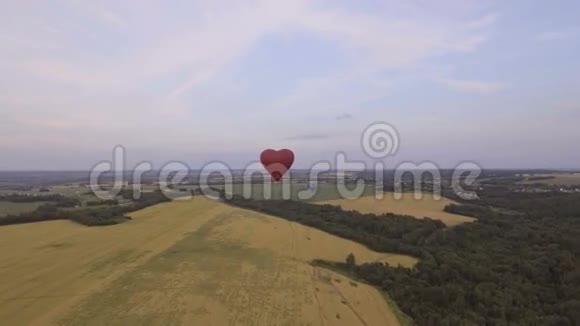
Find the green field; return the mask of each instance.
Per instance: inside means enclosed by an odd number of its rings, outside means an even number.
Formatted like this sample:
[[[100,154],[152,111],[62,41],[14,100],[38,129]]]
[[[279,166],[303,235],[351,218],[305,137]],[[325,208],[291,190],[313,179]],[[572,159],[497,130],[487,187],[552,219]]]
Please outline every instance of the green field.
[[[59,193],[67,197],[75,198],[82,202],[82,206],[86,206],[86,202],[91,201],[99,201],[100,199],[91,192],[89,188],[82,187],[74,185],[76,186],[56,186],[50,187],[51,193]]]
[[[580,186],[580,173],[555,173],[551,174],[539,174],[531,176],[526,176],[526,180],[521,183],[525,184],[543,184],[547,185],[570,186]],[[534,179],[534,177],[546,177],[546,179]]]
[[[0,190],[0,193],[7,194],[14,194],[44,196],[58,194],[79,200],[82,207],[87,207],[86,203],[90,201],[98,201],[101,199],[89,192],[90,189],[76,185],[69,186],[56,186],[48,187],[50,191],[48,192],[40,192],[36,189],[27,191],[22,191],[6,189]],[[16,215],[31,212],[35,210],[40,206],[45,204],[49,204],[51,203],[46,201],[30,202],[23,202],[25,203],[16,202],[0,201],[0,217],[8,215]],[[64,209],[68,210],[74,210],[79,208],[72,207]],[[94,208],[100,207],[102,206],[94,206]]]
[[[35,210],[40,206],[47,202],[38,202],[16,203],[12,202],[0,201],[0,217],[8,215],[18,215],[18,214],[31,212]]]
[[[289,195],[284,196],[283,186],[280,182],[271,184],[270,196],[267,196],[268,192],[266,184],[254,184],[248,185],[246,190],[244,184],[232,184],[234,194],[243,196],[247,195],[253,199],[284,199],[301,200],[315,202],[333,200],[342,198],[335,183],[322,183],[317,186],[312,197],[307,197],[307,183],[293,183],[287,184],[288,188],[287,193]],[[15,193],[43,195],[60,194],[71,198],[78,199],[81,203],[80,207],[63,208],[66,210],[75,210],[87,208],[87,202],[101,200],[95,195],[90,193],[90,189],[76,185],[66,186],[55,186],[49,187],[50,192],[46,192],[40,193],[36,190],[23,192],[11,191]],[[0,202],[0,216],[12,214],[19,214],[33,211],[45,202],[22,203]],[[175,187],[176,193],[170,197],[177,197],[184,196],[199,188],[197,185],[181,185]],[[362,196],[374,195],[374,187],[370,185],[365,187]],[[146,192],[156,188],[156,186],[145,186],[143,191]],[[215,188],[224,189],[223,185],[216,185]],[[353,189],[355,185],[347,185],[347,189]],[[105,206],[94,206],[91,208],[101,208]]]
[[[244,196],[248,194],[250,198],[258,200],[265,199],[290,199],[295,200],[314,201],[312,202],[337,199],[341,199],[342,197],[337,188],[336,184],[332,183],[322,183],[318,185],[313,196],[309,198],[299,196],[306,190],[307,184],[301,183],[290,183],[286,198],[284,198],[283,185],[279,183],[272,183],[269,197],[264,195],[268,193],[267,186],[262,184],[253,184],[244,189],[244,185],[240,184],[233,184],[233,194]],[[374,186],[368,184],[364,189],[362,196],[366,196],[374,194]],[[356,185],[347,185],[347,189],[352,189]],[[223,186],[214,186],[223,190]]]

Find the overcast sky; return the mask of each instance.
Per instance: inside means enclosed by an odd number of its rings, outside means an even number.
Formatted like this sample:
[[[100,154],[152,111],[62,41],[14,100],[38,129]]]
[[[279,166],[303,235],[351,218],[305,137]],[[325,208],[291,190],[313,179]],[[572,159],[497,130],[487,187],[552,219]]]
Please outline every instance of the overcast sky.
[[[0,169],[88,169],[99,161],[109,159],[116,143],[126,147],[130,165],[146,159],[158,166],[169,160],[181,160],[196,168],[210,160],[222,160],[238,168],[257,158],[263,148],[291,148],[296,154],[296,167],[306,167],[318,159],[329,159],[336,151],[344,151],[353,159],[365,158],[359,144],[362,130],[373,121],[387,121],[398,129],[400,138],[399,153],[388,162],[430,160],[447,168],[466,160],[476,161],[485,168],[504,167],[580,168],[580,1],[521,0],[501,1],[452,0],[378,1],[141,1],[16,1],[0,0]]]

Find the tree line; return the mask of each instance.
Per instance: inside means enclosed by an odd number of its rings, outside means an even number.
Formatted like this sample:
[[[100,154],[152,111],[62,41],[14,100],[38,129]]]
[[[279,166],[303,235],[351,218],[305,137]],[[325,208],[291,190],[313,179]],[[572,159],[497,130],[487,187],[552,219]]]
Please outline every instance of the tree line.
[[[107,207],[94,207],[72,210],[61,209],[68,206],[62,206],[50,204],[46,204],[38,207],[35,211],[16,215],[10,215],[0,218],[0,225],[6,225],[38,222],[54,220],[70,220],[88,226],[101,226],[118,224],[126,221],[130,219],[126,214],[160,203],[170,201],[161,191],[140,194],[140,198],[125,206],[115,205],[116,200],[106,201]],[[124,198],[132,198],[132,191],[123,191],[120,195]]]

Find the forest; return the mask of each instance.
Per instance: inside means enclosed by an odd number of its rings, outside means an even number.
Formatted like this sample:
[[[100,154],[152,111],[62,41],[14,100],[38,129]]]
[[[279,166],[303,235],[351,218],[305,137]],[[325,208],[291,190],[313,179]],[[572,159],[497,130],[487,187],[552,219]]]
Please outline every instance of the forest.
[[[480,194],[481,200],[476,203],[461,203],[450,206],[446,210],[478,218],[477,222],[446,228],[440,221],[388,214],[381,216],[342,211],[338,208],[293,201],[255,201],[236,197],[224,200],[230,204],[263,212],[319,229],[329,233],[359,242],[374,250],[414,255],[421,259],[413,269],[391,266],[380,263],[354,265],[355,258],[350,258],[350,263],[334,264],[357,278],[386,291],[404,313],[411,317],[417,325],[580,325],[580,199],[578,194],[519,194],[497,188]]]

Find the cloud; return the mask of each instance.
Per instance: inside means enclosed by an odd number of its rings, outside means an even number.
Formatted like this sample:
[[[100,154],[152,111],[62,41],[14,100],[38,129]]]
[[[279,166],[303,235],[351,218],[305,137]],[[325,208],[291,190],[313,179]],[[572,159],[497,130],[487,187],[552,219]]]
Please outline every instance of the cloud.
[[[290,137],[285,138],[285,140],[310,140],[325,139],[329,137],[329,135],[321,134],[307,134],[303,135],[298,135]]]
[[[114,12],[105,10],[100,14],[102,15],[102,19],[107,22],[114,26],[119,28],[122,27],[126,27],[127,23],[120,15]]]
[[[574,34],[576,34],[571,31],[551,31],[547,32],[543,32],[536,35],[536,39],[539,41],[552,41],[563,40],[574,36]]]
[[[474,21],[448,23],[444,21],[428,20],[416,20],[412,17],[405,17],[389,20],[385,20],[378,16],[367,14],[354,14],[344,10],[336,9],[327,11],[315,11],[309,12],[301,17],[301,23],[307,29],[322,36],[336,41],[348,49],[359,53],[363,51],[370,69],[404,68],[432,56],[455,52],[471,51],[475,49],[488,38],[485,29],[495,23],[498,15],[488,15]]]
[[[343,113],[345,114],[341,114],[335,117],[336,120],[348,120],[353,119],[353,116],[352,115],[348,113]]]
[[[450,88],[450,89],[462,92],[474,93],[485,94],[490,94],[495,93],[505,88],[505,84],[497,83],[465,80],[449,79],[443,79],[439,80]]]
[[[492,14],[473,21],[453,22],[430,20],[417,20],[412,16],[386,20],[378,15],[357,13],[338,7],[323,10],[306,1],[294,1],[286,3],[263,1],[254,1],[246,5],[193,3],[184,7],[180,11],[198,11],[185,19],[184,15],[149,5],[138,5],[139,9],[128,7],[123,15],[118,4],[111,2],[95,5],[72,2],[68,13],[77,15],[76,19],[85,19],[92,14],[94,20],[116,27],[112,38],[138,40],[129,43],[126,50],[117,54],[97,57],[97,52],[81,52],[76,48],[67,55],[74,56],[74,60],[45,57],[23,64],[30,67],[28,73],[36,73],[48,79],[73,81],[78,80],[90,87],[106,87],[112,80],[117,88],[122,86],[126,88],[137,87],[152,80],[172,79],[173,85],[165,94],[171,98],[182,96],[198,85],[206,83],[217,75],[227,70],[259,41],[271,35],[292,32],[304,32],[317,35],[324,39],[336,42],[346,51],[356,56],[359,63],[353,70],[366,70],[369,74],[379,72],[384,69],[399,69],[415,65],[420,61],[434,56],[453,52],[472,51],[487,39],[485,30],[496,21],[497,15]],[[104,28],[95,30],[98,34],[96,42],[112,42],[106,38],[111,31]],[[63,37],[61,46],[63,50],[78,45],[69,43],[71,38]],[[165,22],[163,13],[176,17]],[[152,29],[157,23],[167,27],[158,30]],[[18,35],[19,39],[28,40],[31,35]],[[66,26],[60,26],[59,30],[67,30]]]
[[[496,23],[500,16],[498,13],[491,13],[480,18],[467,24],[467,27],[476,30],[488,27]]]
[[[341,47],[345,53],[354,59],[351,65],[346,68],[327,76],[306,78],[298,82],[288,95],[277,100],[273,106],[280,110],[298,107],[310,107],[347,109],[390,95],[393,81],[383,75],[391,73],[417,73],[419,67],[427,66],[429,60],[447,55],[474,51],[489,38],[489,30],[496,22],[500,15],[494,14],[485,15],[479,19],[462,21],[452,21],[432,19],[419,19],[420,15],[416,17],[403,15],[385,19],[379,15],[356,13],[339,8],[322,11],[310,9],[297,19],[296,23],[303,29],[326,40],[331,40]],[[429,76],[422,76],[426,79],[433,78]]]
[[[339,120],[353,119],[349,113],[336,115],[341,112],[353,112],[363,104],[390,95],[398,81],[391,74],[407,75],[431,64],[430,60],[477,50],[489,37],[498,15],[465,14],[476,19],[441,18],[424,11],[361,10],[333,2],[323,4],[304,0],[280,2],[258,0],[238,2],[220,1],[189,1],[170,6],[164,1],[113,1],[85,2],[56,0],[55,4],[40,4],[34,8],[15,2],[6,5],[0,13],[3,29],[0,35],[0,48],[3,58],[0,62],[0,106],[10,121],[17,121],[9,129],[0,130],[0,138],[19,139],[19,146],[35,147],[34,138],[42,138],[43,144],[70,141],[71,148],[106,148],[116,143],[127,145],[146,143],[150,146],[183,148],[191,151],[220,146],[227,150],[248,147],[264,134],[290,135],[303,133],[286,140],[309,140],[339,137],[335,124],[315,126],[321,119],[304,119],[308,115]],[[316,75],[307,69],[289,74],[295,77],[278,92],[270,92],[272,85],[251,78],[264,72],[239,73],[249,57],[264,44],[271,45],[272,40],[290,43],[296,53],[331,49],[345,60]],[[283,66],[292,52],[271,58]],[[407,7],[404,1],[392,0],[393,8]],[[300,66],[289,66],[282,69],[301,70]],[[308,134],[308,130],[317,130],[321,134]],[[364,119],[357,111],[357,122]]]

